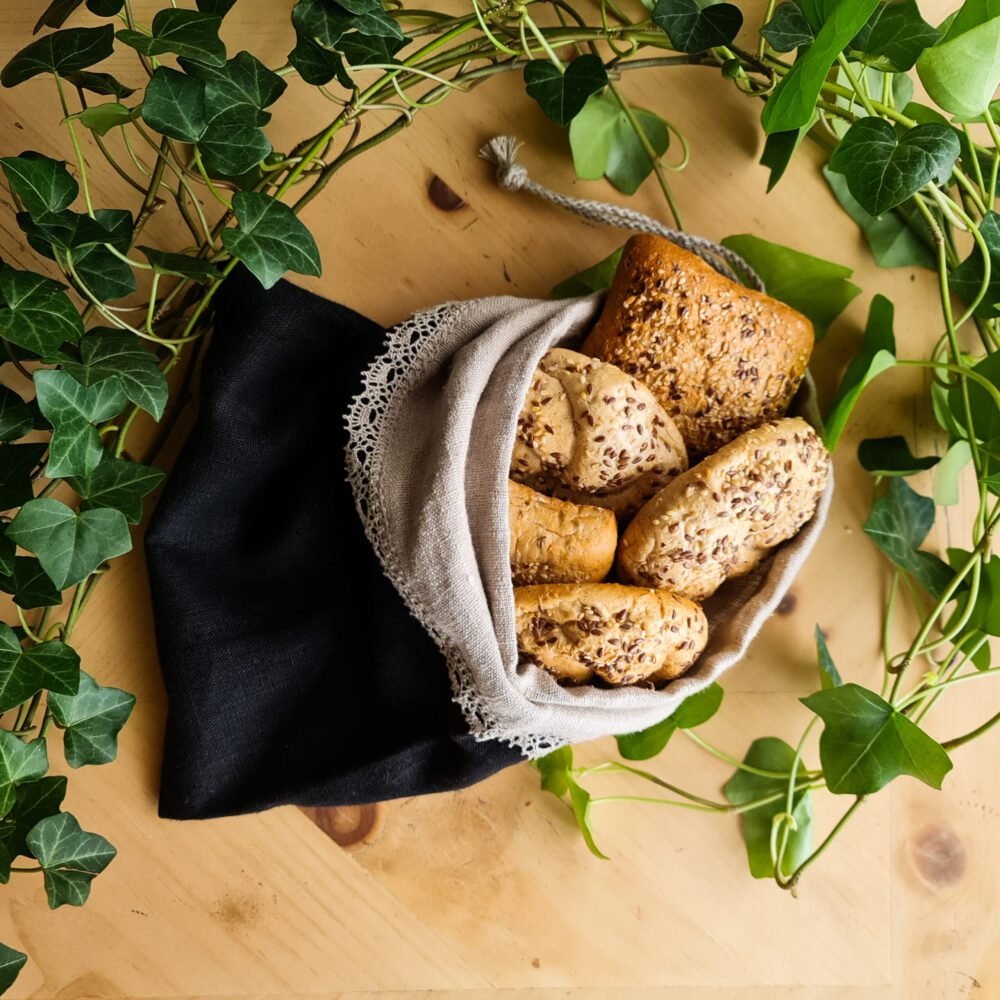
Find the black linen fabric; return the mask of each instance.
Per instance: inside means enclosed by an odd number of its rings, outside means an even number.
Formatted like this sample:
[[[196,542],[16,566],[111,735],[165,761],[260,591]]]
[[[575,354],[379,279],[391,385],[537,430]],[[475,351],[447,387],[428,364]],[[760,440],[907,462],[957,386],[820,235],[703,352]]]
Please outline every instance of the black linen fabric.
[[[267,292],[242,268],[231,275],[216,295],[214,332],[204,360],[199,419],[159,502],[146,537],[158,650],[169,702],[159,803],[160,816],[177,819],[207,818],[262,810],[279,805],[350,805],[461,788],[523,759],[517,750],[496,742],[475,742],[452,699],[444,656],[403,604],[366,539],[345,476],[343,415],[360,386],[360,374],[382,347],[382,329],[365,317],[283,281]]]

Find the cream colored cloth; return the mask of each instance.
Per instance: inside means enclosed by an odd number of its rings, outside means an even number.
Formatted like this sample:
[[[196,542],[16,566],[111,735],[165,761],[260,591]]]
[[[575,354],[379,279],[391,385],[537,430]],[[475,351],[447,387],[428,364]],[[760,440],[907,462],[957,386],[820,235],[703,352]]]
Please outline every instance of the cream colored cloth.
[[[365,373],[363,388],[348,413],[347,471],[365,530],[387,573],[412,612],[438,643],[448,663],[454,696],[476,738],[504,740],[534,758],[559,745],[644,729],[668,716],[685,698],[709,685],[737,661],[786,591],[813,546],[826,518],[833,487],[832,475],[814,518],[752,575],[726,584],[705,604],[711,630],[707,648],[692,670],[660,691],[636,688],[561,687],[544,670],[519,660],[515,637],[513,591],[510,577],[507,478],[519,410],[537,362],[550,346],[575,346],[597,318],[601,295],[579,299],[546,301],[501,297],[447,304],[415,315],[388,333],[386,350]],[[812,386],[808,383],[798,400],[800,412],[816,421]]]

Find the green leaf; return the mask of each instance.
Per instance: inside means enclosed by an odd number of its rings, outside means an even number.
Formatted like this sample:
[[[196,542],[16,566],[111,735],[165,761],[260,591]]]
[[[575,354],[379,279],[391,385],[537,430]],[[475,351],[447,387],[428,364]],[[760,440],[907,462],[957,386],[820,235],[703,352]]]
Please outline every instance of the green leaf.
[[[137,524],[142,520],[143,508],[143,498],[157,488],[166,474],[160,470],[135,462],[117,458],[105,453],[99,465],[86,476],[68,478],[69,484],[83,499],[82,509],[112,508],[121,511],[129,523]]]
[[[338,44],[338,49],[350,65],[357,66],[374,63],[396,63],[395,54],[406,45],[406,40],[382,35],[367,35],[354,32],[344,36]]]
[[[64,748],[67,762],[73,769],[86,765],[99,765],[113,761],[117,754],[117,737],[133,710],[136,700],[134,696],[117,688],[100,686],[85,672],[80,672],[79,692],[73,695],[51,694],[47,702],[57,724],[64,729]]]
[[[845,428],[859,396],[867,384],[879,375],[895,365],[895,340],[893,330],[894,307],[891,301],[881,295],[876,295],[872,300],[862,342],[857,353],[845,371],[827,416],[824,443],[829,450],[833,450]]]
[[[112,384],[120,386],[129,400],[149,413],[158,421],[162,417],[169,395],[166,377],[160,369],[155,355],[144,347],[141,341],[131,333],[107,328],[96,328],[87,332],[80,344],[81,362],[64,361],[64,369],[83,387],[97,387],[110,380]]]
[[[879,0],[854,0],[854,2],[840,2],[835,5],[819,30],[815,40],[797,59],[792,68],[781,81],[767,100],[762,116],[762,123],[767,134],[799,129],[812,118],[820,91],[830,69],[837,57],[867,22],[877,6]]]
[[[716,683],[689,697],[667,718],[640,732],[616,736],[620,756],[630,760],[644,760],[658,755],[665,747],[676,730],[694,728],[709,720],[718,711],[723,699],[723,689]]]
[[[27,835],[27,844],[41,866],[50,908],[54,909],[61,905],[82,905],[88,897],[92,879],[106,868],[115,857],[117,851],[106,839],[97,834],[82,830],[72,813],[62,812],[39,821]]]
[[[66,371],[56,370],[36,371],[35,380],[38,403],[42,414],[54,425],[46,474],[51,478],[85,474],[97,467],[103,453],[100,437],[94,424],[118,414],[124,405],[127,396],[118,380],[107,380],[89,388],[82,385]]]
[[[118,102],[108,102],[90,106],[79,113],[78,117],[82,124],[102,137],[113,128],[123,126],[135,120],[140,115],[140,107],[130,108]]]
[[[585,54],[573,60],[563,72],[549,61],[542,59],[530,61],[524,68],[524,78],[528,95],[536,101],[547,116],[561,126],[566,127],[580,113],[591,96],[606,87],[608,80],[606,71],[600,58],[591,54]]]
[[[0,510],[8,510],[20,506],[31,498],[33,494],[32,473],[46,451],[46,445],[42,443],[31,443],[27,444],[7,444],[0,446]]]
[[[16,567],[16,547],[12,541],[4,536],[0,536],[0,574],[7,576],[13,574]]]
[[[884,71],[903,72],[910,70],[923,50],[935,44],[941,36],[940,32],[925,21],[921,16],[915,0],[894,0],[888,3],[881,3],[867,23],[850,44],[850,51],[864,63]]]
[[[0,158],[0,162],[9,185],[29,213],[36,214],[61,211],[69,206],[77,196],[79,189],[76,181],[69,172],[65,161],[55,160],[33,151],[25,151],[18,156]]]
[[[197,11],[170,8],[158,11],[152,20],[150,36],[126,28],[117,32],[118,39],[149,57],[174,54],[198,61],[210,66],[223,66],[226,61],[225,47],[219,36],[222,18],[216,15]]]
[[[743,16],[739,8],[729,3],[712,3],[704,6],[696,0],[657,0],[651,18],[668,36],[673,48],[679,51],[689,53],[701,52],[713,47],[730,45],[742,26]]]
[[[592,799],[589,793],[570,776],[568,776],[568,787],[572,809],[585,842],[592,854],[599,858],[607,860],[607,856],[602,853],[596,845],[591,820]]]
[[[624,248],[618,248],[612,254],[590,267],[566,279],[555,286],[550,293],[550,298],[559,299],[580,296],[607,289],[611,285]]]
[[[852,269],[762,239],[750,234],[727,236],[722,243],[742,256],[762,278],[769,294],[798,310],[811,320],[815,328],[817,340],[825,336],[828,327],[861,290],[847,279],[853,274]]]
[[[541,785],[542,789],[551,793],[561,798],[569,790],[569,782],[573,765],[573,752],[571,746],[564,746],[534,761],[533,764],[540,773]]]
[[[43,776],[49,767],[45,739],[37,739],[26,743],[6,729],[0,729],[0,818],[6,816],[14,806],[16,786]]]
[[[986,245],[991,266],[990,276],[984,296],[975,308],[974,315],[984,319],[1000,318],[1000,214],[990,209],[978,224],[979,232]],[[985,273],[983,256],[977,245],[973,247],[969,255],[950,275],[949,282],[952,291],[968,305],[979,296]]]
[[[110,17],[120,13],[124,6],[125,0],[87,0],[87,4],[88,10],[100,16]]]
[[[933,467],[941,461],[938,456],[928,456],[918,457],[913,455],[904,436],[895,435],[881,438],[863,440],[858,446],[858,458],[862,467],[876,476],[909,476]]]
[[[14,602],[23,609],[29,610],[41,607],[53,607],[62,604],[62,594],[53,584],[36,558],[16,556],[13,561],[12,572],[4,572],[0,577],[0,590],[13,595]]]
[[[963,117],[972,117],[983,113],[988,107],[1000,83],[1000,13],[993,5],[976,0],[966,0],[959,12],[937,44],[923,51],[916,63],[919,78],[933,101],[946,112]]]
[[[54,259],[52,247],[62,250],[72,250],[90,245],[109,242],[109,234],[101,223],[86,214],[64,210],[56,213],[46,213],[33,216],[27,213],[18,213],[15,219],[26,234],[32,247],[45,256]]]
[[[916,125],[898,137],[890,124],[880,118],[868,117],[855,121],[830,157],[829,170],[844,175],[850,192],[862,207],[873,216],[878,216],[905,201],[929,183],[945,183],[949,177],[960,152],[960,145],[953,128],[934,124]]]
[[[767,188],[767,192],[771,191],[781,178],[804,137],[808,134],[815,122],[816,118],[811,118],[807,123],[798,129],[773,133],[766,136],[763,150],[759,163],[770,170]]]
[[[142,253],[159,273],[183,277],[201,284],[207,283],[219,274],[218,267],[206,260],[188,254],[162,251],[152,247],[140,245],[136,248]]]
[[[167,137],[190,143],[197,142],[203,135],[207,126],[205,99],[206,84],[202,80],[160,65],[155,70],[147,86],[142,107],[142,119],[153,129]]]
[[[235,176],[245,173],[261,162],[272,150],[272,145],[260,128],[251,125],[234,123],[209,124],[198,144],[206,170],[212,176],[224,177]]]
[[[829,651],[824,634],[818,625],[815,628],[815,639],[817,650],[817,658],[822,690],[829,690],[833,688],[842,686],[843,680]]]
[[[403,33],[394,19],[386,13],[379,0],[368,2],[336,2],[332,0],[299,0],[294,9],[292,19],[297,31],[329,48],[336,48],[348,32],[355,31],[361,34],[403,39]]]
[[[800,47],[809,45],[815,40],[815,34],[809,22],[796,2],[785,2],[778,5],[769,21],[760,29],[760,33],[774,50],[781,53],[790,52]]]
[[[930,553],[918,551],[934,523],[935,505],[932,499],[922,496],[911,489],[902,478],[890,478],[888,492],[876,500],[863,527],[864,531],[896,566],[914,576],[932,596],[938,597],[950,582],[953,574],[942,560]]]
[[[965,382],[974,433],[979,440],[987,442],[1000,437],[1000,410],[992,394],[977,381],[966,378]],[[971,369],[973,373],[989,382],[995,389],[1000,389],[1000,353],[988,355]],[[948,402],[951,411],[962,430],[963,437],[968,433],[965,429],[965,416],[964,399],[961,386],[957,386],[948,392]]]
[[[98,28],[80,28],[55,31],[35,41],[14,55],[0,73],[0,84],[6,87],[13,87],[35,76],[47,73],[67,74],[90,67],[111,55],[114,47],[114,30],[109,24]]]
[[[222,243],[230,253],[239,258],[265,288],[270,288],[289,270],[308,275],[320,275],[321,269],[318,249],[312,236],[288,206],[262,193],[240,191],[233,196],[233,208],[239,224],[238,228],[227,228],[222,231]]]
[[[120,100],[128,97],[135,93],[135,89],[124,85],[110,74],[85,70],[64,74],[66,80],[75,87],[105,96],[114,96]]]
[[[205,80],[205,106],[207,119],[211,122],[222,123],[228,122],[261,126],[267,124],[271,116],[265,109],[279,99],[287,85],[283,78],[269,69],[249,52],[241,51],[221,68],[216,69],[182,61],[186,69]]]
[[[589,98],[582,111],[573,118],[569,128],[569,139],[577,175],[582,179],[595,180],[605,176],[619,191],[632,195],[654,167],[615,95],[608,91]],[[636,108],[632,112],[647,139],[660,157],[665,153],[669,145],[669,131],[665,122],[652,112]]]
[[[964,627],[965,631],[974,630],[980,634],[1000,636],[1000,557],[993,556],[982,564],[979,586],[972,612]],[[966,563],[970,556],[970,552],[960,549],[948,548],[949,565],[956,571]],[[964,603],[960,601],[955,613],[956,620],[964,610]],[[984,667],[981,660],[975,665],[980,669],[987,669],[988,663]],[[956,643],[957,648],[969,644],[967,639],[964,643]],[[946,628],[951,631],[953,622],[949,622]],[[979,659],[978,655],[973,660]]]
[[[835,173],[825,166],[823,174],[840,205],[862,230],[876,263],[881,267],[890,268],[910,266],[919,266],[934,269],[934,258],[928,245],[922,241],[915,230],[900,215],[901,208],[877,217],[867,212],[849,192],[847,180],[843,175]]]
[[[12,856],[30,853],[26,841],[26,835],[39,821],[49,816],[57,814],[65,797],[67,780],[65,776],[47,776],[37,780],[20,784],[16,790],[15,804],[5,820],[10,823],[7,846]]]
[[[64,342],[77,343],[83,331],[83,322],[61,284],[39,274],[0,266],[0,305],[7,307],[0,309],[0,337],[42,357],[49,356],[58,350]]]
[[[72,648],[59,640],[51,640],[22,649],[18,637],[8,625],[0,622],[0,714],[19,705],[41,690],[71,695],[77,691],[80,677],[80,658]]]
[[[772,878],[775,872],[770,849],[772,830],[776,818],[785,812],[787,801],[785,794],[772,801],[741,813],[742,830],[751,874],[756,878]],[[781,874],[788,877],[811,853],[812,806],[810,792],[803,790],[796,793],[793,799],[794,828],[790,830],[781,866]],[[724,787],[725,798],[731,803],[738,806],[787,791],[788,780],[766,777],[740,769],[729,780]],[[746,765],[763,770],[789,773],[796,755],[792,747],[778,738],[767,737],[754,740],[743,761]]]
[[[6,992],[15,981],[27,959],[27,955],[9,947],[0,942],[0,994]]]
[[[876,792],[900,775],[910,775],[937,789],[953,766],[947,753],[937,742],[877,694],[852,682],[841,687],[815,693],[800,700],[824,721],[824,729],[820,739],[820,758],[829,791],[835,794],[867,795]]]
[[[84,0],[52,0],[39,17],[33,28],[33,33],[37,33],[42,27],[59,28],[77,8],[83,5]]]
[[[80,281],[99,301],[113,301],[124,297],[135,291],[137,286],[134,274],[130,265],[114,254],[108,247],[101,245],[91,245],[72,252],[73,264]]]
[[[26,434],[34,428],[35,422],[35,411],[33,407],[22,400],[20,396],[12,390],[5,387],[0,387],[0,441],[5,442],[16,440]]]
[[[96,509],[76,513],[60,501],[42,497],[25,503],[7,529],[7,536],[27,550],[37,555],[42,566],[54,584],[61,590],[83,579],[104,562],[131,550],[132,544],[126,519],[120,511],[109,509]]]
[[[935,503],[941,506],[951,506],[959,503],[959,477],[962,471],[971,460],[971,449],[969,443],[964,440],[958,440],[951,445],[937,468],[934,478],[933,494]]]
[[[314,86],[325,85],[336,77],[343,86],[350,88],[352,84],[351,76],[346,72],[343,60],[339,54],[323,48],[296,28],[296,44],[293,50],[289,53],[288,60],[303,81]]]

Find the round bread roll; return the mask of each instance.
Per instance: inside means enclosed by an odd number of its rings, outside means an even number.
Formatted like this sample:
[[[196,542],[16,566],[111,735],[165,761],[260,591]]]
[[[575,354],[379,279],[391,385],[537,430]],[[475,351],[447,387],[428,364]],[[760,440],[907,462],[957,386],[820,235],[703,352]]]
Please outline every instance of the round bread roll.
[[[830,457],[815,431],[805,420],[795,417],[771,421],[742,435],[674,480],[643,507],[622,536],[617,554],[620,577],[640,585],[662,587],[696,601],[708,597],[727,579],[744,575],[757,566],[773,547],[795,535],[813,515],[829,475]]]
[[[628,239],[602,312],[580,351],[615,364],[647,385],[677,425],[691,453],[709,454],[749,429],[786,412],[805,372],[815,336],[810,321],[792,308],[768,296],[727,279],[700,258],[662,237],[640,235]]]
[[[550,349],[538,365],[520,413],[511,464],[510,477],[539,491],[576,502],[608,507],[620,517],[629,517],[655,492],[687,467],[687,453],[678,430],[648,389],[616,367],[564,348]]]
[[[515,623],[519,651],[527,659],[551,673],[562,682],[577,684],[589,682],[596,676],[613,685],[666,682],[687,670],[698,658],[708,639],[706,616],[697,604],[664,591],[613,584],[556,584],[515,588]]]
[[[546,496],[511,480],[509,486],[510,553],[512,578],[515,585],[550,583],[596,582],[604,579],[613,565],[618,538],[616,518],[612,512],[598,507],[578,505]]]

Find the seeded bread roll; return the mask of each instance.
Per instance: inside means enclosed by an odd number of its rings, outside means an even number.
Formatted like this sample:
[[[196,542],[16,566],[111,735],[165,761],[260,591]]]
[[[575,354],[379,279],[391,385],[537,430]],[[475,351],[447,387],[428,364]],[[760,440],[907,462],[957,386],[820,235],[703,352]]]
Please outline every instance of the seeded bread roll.
[[[546,496],[516,482],[509,481],[510,554],[512,577],[515,585],[550,583],[596,582],[604,579],[613,565],[618,538],[616,520],[612,512],[593,506],[582,506]]]
[[[677,425],[691,453],[710,454],[750,428],[785,414],[803,377],[814,342],[811,321],[783,303],[727,279],[695,255],[656,235],[638,235],[628,239],[600,317],[580,351],[613,363],[648,386]]]
[[[540,491],[575,502],[608,507],[620,517],[629,517],[655,492],[687,467],[687,453],[678,430],[648,389],[616,367],[566,349],[556,348],[546,353],[537,368],[518,419],[518,427],[511,465],[511,478]]]
[[[812,516],[828,479],[831,458],[812,427],[801,418],[783,418],[749,431],[674,480],[642,508],[621,538],[617,562],[621,578],[640,585],[662,587],[696,601],[710,596],[726,579],[742,576],[754,569],[776,545],[794,536]]]
[[[556,676],[562,682],[577,684],[589,682],[596,676],[613,685],[664,682],[682,674],[696,661],[707,641],[707,621],[699,605],[665,591],[611,584],[558,584],[515,588],[515,609],[518,649],[524,657]]]

